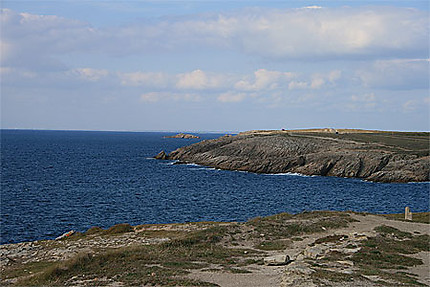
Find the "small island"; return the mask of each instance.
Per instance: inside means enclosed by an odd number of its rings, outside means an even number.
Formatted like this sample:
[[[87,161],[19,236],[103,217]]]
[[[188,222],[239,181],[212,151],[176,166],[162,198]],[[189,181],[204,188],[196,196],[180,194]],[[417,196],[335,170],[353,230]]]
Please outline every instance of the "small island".
[[[171,138],[188,139],[199,139],[200,137],[195,135],[182,133],[177,134],[172,136],[166,136],[163,138]]]

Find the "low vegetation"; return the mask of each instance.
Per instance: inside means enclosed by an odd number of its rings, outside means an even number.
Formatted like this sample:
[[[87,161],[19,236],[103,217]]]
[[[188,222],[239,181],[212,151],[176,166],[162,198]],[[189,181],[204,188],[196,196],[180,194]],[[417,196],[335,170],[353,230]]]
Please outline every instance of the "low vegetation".
[[[416,222],[430,224],[430,213],[428,212],[421,212],[419,213],[413,213],[412,222]],[[400,214],[383,214],[384,217],[395,220],[407,221],[409,220],[405,220],[405,217],[403,213],[398,213]]]
[[[246,266],[248,257],[256,256],[257,252],[253,250],[227,248],[218,244],[226,233],[227,228],[216,226],[211,228],[191,233],[184,237],[171,240],[162,244],[127,247],[116,250],[111,250],[98,255],[85,253],[63,262],[51,266],[40,273],[20,281],[20,285],[65,285],[71,278],[81,277],[86,279],[105,278],[113,278],[128,285],[158,284],[164,286],[214,286],[208,283],[200,282],[180,277],[188,273],[190,269],[199,269],[206,268],[211,264],[216,264],[222,267],[227,271],[236,273],[245,271],[237,267]]]
[[[313,212],[305,212],[298,214],[293,214],[283,213],[262,218],[258,217],[249,221],[248,224],[254,227],[256,236],[261,236],[262,233],[266,238],[275,239],[290,238],[302,235],[321,232],[331,229],[345,227],[347,227],[349,223],[355,221],[346,213],[330,211],[315,211]]]
[[[102,286],[120,282],[126,286],[218,286],[212,283],[195,280],[186,276],[195,270],[246,274],[251,272],[250,265],[257,266],[263,264],[263,258],[277,251],[282,252],[298,242],[302,244],[306,237],[335,229],[346,227],[355,221],[349,213],[343,212],[315,211],[298,214],[284,213],[262,218],[258,217],[243,223],[200,223],[185,225],[161,225],[156,229],[150,225],[133,227],[127,224],[116,225],[108,229],[94,227],[85,232],[66,239],[71,241],[100,238],[117,240],[128,233],[149,238],[170,238],[166,242],[146,245],[140,244],[118,248],[99,249],[80,253],[73,257],[63,261],[51,262],[46,261],[17,264],[1,273],[2,280],[9,278],[20,278],[15,284],[22,286],[37,286],[80,285]],[[309,276],[319,286],[332,286],[332,282],[344,282],[348,284],[371,281],[379,286],[423,286],[412,273],[407,272],[409,267],[423,264],[422,260],[412,256],[422,251],[429,251],[430,239],[428,235],[405,232],[387,225],[382,225],[375,228],[376,235],[360,241],[349,241],[354,235],[338,234],[324,234],[305,244],[310,247],[331,245],[335,247],[343,244],[344,251],[334,248],[317,259],[303,259],[314,270]],[[341,264],[350,264],[350,271],[344,272],[332,267]],[[358,250],[350,253],[345,249]],[[56,249],[59,242],[54,242]]]
[[[429,251],[430,236],[426,235],[414,235],[410,233],[401,231],[395,228],[383,225],[375,228],[377,235],[366,240],[360,245],[361,249],[356,253],[350,256],[346,256],[338,252],[329,252],[323,261],[326,264],[340,260],[348,260],[352,261],[356,270],[352,273],[346,274],[331,271],[324,268],[318,268],[316,272],[312,275],[316,281],[325,282],[328,280],[334,282],[338,281],[367,280],[370,278],[380,286],[427,286],[417,281],[416,275],[406,272],[409,267],[423,264],[422,260],[409,256],[422,251]],[[336,236],[328,236],[328,237],[318,239],[315,243],[336,242]],[[324,265],[316,265],[319,267],[324,267]]]

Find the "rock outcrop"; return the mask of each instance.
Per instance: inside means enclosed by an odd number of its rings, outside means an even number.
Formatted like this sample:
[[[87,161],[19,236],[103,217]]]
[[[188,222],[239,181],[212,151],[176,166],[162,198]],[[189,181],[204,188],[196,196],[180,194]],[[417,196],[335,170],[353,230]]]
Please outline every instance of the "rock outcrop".
[[[300,133],[284,131],[266,132],[248,132],[228,137],[224,136],[217,139],[204,141],[175,150],[165,157],[166,159],[177,160],[181,163],[193,163],[220,169],[246,171],[258,173],[298,173],[306,175],[313,175],[361,178],[371,181],[386,182],[418,182],[429,181],[430,163],[430,158],[428,154],[428,133],[418,133],[417,137],[409,133],[371,133],[367,132],[362,134],[355,132],[353,136],[346,134],[320,133]]]
[[[159,159],[164,160],[168,159],[168,155],[164,152],[166,151],[162,151],[155,156],[154,157],[155,159]]]
[[[195,135],[189,134],[179,133],[179,134],[171,136],[166,136],[163,138],[173,138],[190,139],[199,139],[200,137]]]

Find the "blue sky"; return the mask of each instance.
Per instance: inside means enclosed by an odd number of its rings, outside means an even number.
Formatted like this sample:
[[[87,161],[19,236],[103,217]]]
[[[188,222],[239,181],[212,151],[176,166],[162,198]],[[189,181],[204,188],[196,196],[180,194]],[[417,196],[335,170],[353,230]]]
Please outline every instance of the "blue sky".
[[[315,127],[356,128],[394,130],[429,130],[429,1],[96,1],[34,1],[1,1],[1,128],[159,131],[239,131],[255,129],[290,129]]]

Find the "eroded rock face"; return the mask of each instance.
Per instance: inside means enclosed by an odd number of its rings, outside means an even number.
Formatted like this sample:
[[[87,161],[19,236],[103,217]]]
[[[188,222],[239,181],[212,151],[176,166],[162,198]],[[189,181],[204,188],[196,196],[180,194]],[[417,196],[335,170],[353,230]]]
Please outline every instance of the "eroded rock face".
[[[246,171],[258,173],[285,173],[289,172],[310,175],[330,176],[363,178],[370,181],[389,182],[415,182],[429,181],[430,159],[428,155],[423,156],[391,146],[387,146],[377,142],[372,143],[347,140],[343,139],[341,135],[337,138],[332,138],[321,136],[284,133],[263,134],[253,133],[244,133],[239,135],[203,141],[192,145],[180,148],[170,153],[166,158],[187,163],[194,163],[221,169]]]

